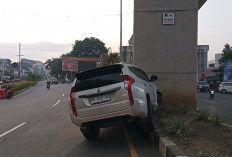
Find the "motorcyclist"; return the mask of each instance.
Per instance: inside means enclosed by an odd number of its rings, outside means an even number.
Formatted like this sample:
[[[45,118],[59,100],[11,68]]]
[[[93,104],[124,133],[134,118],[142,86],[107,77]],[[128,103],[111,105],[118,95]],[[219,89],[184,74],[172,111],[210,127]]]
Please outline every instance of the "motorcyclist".
[[[209,84],[209,91],[212,90],[216,89],[215,88],[215,86],[213,82],[211,81]]]
[[[47,83],[47,87],[49,90],[51,82],[48,78]]]
[[[12,87],[8,86],[6,88],[6,95],[7,99],[10,99],[12,96],[11,88]]]

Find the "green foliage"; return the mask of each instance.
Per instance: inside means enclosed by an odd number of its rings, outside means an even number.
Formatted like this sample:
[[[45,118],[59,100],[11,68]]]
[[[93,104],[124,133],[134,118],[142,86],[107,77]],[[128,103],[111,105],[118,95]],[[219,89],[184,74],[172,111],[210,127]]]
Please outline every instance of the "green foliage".
[[[211,114],[208,108],[200,108],[195,111],[195,116],[198,117],[199,120],[208,120]]]
[[[103,57],[103,62],[99,65],[101,66],[105,66],[115,64],[120,62],[119,54],[116,52],[115,53],[111,53],[108,55],[109,54],[104,54]]]
[[[216,125],[217,126],[218,125],[222,122],[221,117],[217,114],[213,114],[211,117],[211,119],[215,126]]]
[[[223,49],[222,53],[223,51],[221,59],[220,58],[219,62],[221,66],[222,67],[223,67],[225,62],[228,60],[232,60],[232,48],[227,42],[226,46],[225,44]]]
[[[5,84],[1,87],[4,88],[6,88],[6,86],[10,86],[12,89],[13,87],[15,92],[23,89],[31,86],[35,84],[34,82],[30,81],[23,81],[21,82],[17,82]]]
[[[186,124],[183,120],[177,119],[174,115],[173,117],[165,119],[163,121],[164,128],[167,133],[169,133],[179,136],[177,137],[181,137],[182,140],[187,141],[189,137],[187,127],[187,122]]]
[[[45,64],[46,64],[45,68],[50,70],[51,77],[52,76],[58,78],[59,78],[58,76],[64,77],[66,73],[62,71],[62,61],[62,56],[81,57],[98,58],[102,57],[103,54],[107,53],[107,48],[105,47],[105,43],[104,43],[98,39],[93,37],[89,38],[85,38],[82,42],[81,40],[76,40],[72,51],[66,54],[62,54],[61,57],[57,58],[48,59]],[[71,75],[69,72],[68,75]]]
[[[105,43],[104,43],[98,39],[94,37],[89,37],[91,38],[86,38],[82,41],[80,40],[76,40],[75,42],[75,46],[74,44],[73,49],[70,53],[66,54],[69,56],[76,57],[83,57],[98,58],[102,57],[103,54],[107,53],[108,50],[107,49],[105,46]]]
[[[201,149],[197,151],[197,157],[229,157],[229,155],[223,153],[225,152],[221,151],[208,151]]]
[[[53,76],[57,78],[58,78],[59,73],[61,76],[65,74],[62,70],[62,58],[60,57],[61,58],[56,58],[48,59],[45,64],[46,64],[46,69],[49,69],[50,71],[51,76]]]
[[[37,81],[41,80],[41,75],[37,74],[29,74],[27,78],[25,79],[28,81],[39,82]]]
[[[161,106],[158,106],[155,111],[155,116],[159,119],[160,119],[166,116],[166,113]]]

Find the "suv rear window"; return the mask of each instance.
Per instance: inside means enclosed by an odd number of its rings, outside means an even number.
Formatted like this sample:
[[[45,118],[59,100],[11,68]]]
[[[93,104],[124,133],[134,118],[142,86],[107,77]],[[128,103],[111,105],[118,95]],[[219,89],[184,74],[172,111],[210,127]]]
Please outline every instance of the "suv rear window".
[[[90,70],[79,73],[76,76],[77,80],[75,86],[75,90],[76,92],[86,90],[100,87],[114,84],[122,82],[124,82],[124,80],[122,72],[122,65],[112,65],[114,66],[109,66]]]

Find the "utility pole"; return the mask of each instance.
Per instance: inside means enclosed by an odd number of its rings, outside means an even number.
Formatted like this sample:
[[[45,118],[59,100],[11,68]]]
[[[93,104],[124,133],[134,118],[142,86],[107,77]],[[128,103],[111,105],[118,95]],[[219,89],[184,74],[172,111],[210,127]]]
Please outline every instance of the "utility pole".
[[[21,58],[20,57],[24,55],[21,55],[21,43],[19,43],[19,56],[18,54],[19,58],[19,67],[18,71],[20,71],[18,73],[19,81],[21,81]]]
[[[120,59],[121,63],[123,60],[122,47],[122,0],[120,0]]]

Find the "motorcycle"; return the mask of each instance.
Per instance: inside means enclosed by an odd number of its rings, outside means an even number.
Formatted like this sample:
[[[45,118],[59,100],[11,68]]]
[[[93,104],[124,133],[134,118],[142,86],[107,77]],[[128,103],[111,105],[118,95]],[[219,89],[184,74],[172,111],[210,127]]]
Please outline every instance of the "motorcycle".
[[[214,99],[214,95],[215,91],[212,89],[209,90],[210,98],[211,100],[211,98]]]
[[[48,91],[50,88],[50,84],[51,83],[47,82],[47,87]]]
[[[6,98],[8,99],[12,98],[12,93],[10,87],[7,87],[6,90]]]

